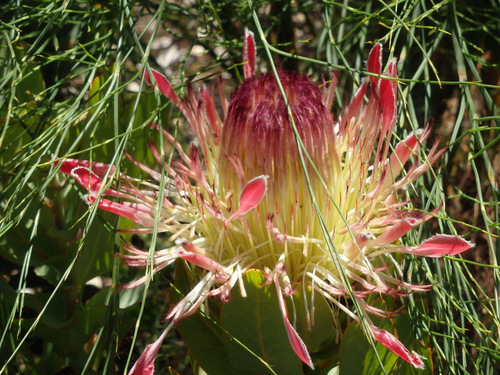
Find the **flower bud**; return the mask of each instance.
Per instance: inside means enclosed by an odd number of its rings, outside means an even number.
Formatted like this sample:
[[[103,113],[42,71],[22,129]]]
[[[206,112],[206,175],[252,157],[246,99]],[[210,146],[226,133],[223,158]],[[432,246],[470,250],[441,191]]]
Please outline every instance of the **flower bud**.
[[[234,188],[234,182],[242,178],[246,181],[260,175],[269,175],[270,193],[281,194],[285,185],[303,179],[303,170],[300,159],[299,150],[288,110],[277,82],[277,78],[282,86],[299,136],[304,145],[304,150],[310,156],[311,160],[324,176],[331,165],[331,156],[335,147],[332,117],[326,107],[319,89],[307,76],[296,73],[290,73],[280,70],[276,78],[271,72],[258,77],[254,76],[247,78],[231,97],[221,136],[221,153],[219,163],[219,173],[226,189]],[[239,176],[234,167],[234,160],[238,160],[242,167],[244,176]]]

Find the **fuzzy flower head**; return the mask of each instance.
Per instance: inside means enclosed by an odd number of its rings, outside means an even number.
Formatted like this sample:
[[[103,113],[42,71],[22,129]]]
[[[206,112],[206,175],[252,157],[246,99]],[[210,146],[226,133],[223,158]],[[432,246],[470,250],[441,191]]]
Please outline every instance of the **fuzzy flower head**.
[[[412,133],[391,148],[391,137],[396,120],[396,62],[392,60],[382,75],[382,45],[376,43],[367,59],[367,67],[370,77],[364,79],[351,101],[336,119],[330,112],[336,81],[335,76],[329,88],[324,83],[321,90],[304,75],[282,71],[260,75],[255,74],[255,48],[253,34],[246,33],[244,49],[244,81],[227,102],[221,84],[219,89],[221,108],[216,107],[216,89],[201,89],[197,95],[190,89],[185,99],[178,98],[166,78],[154,70],[145,77],[179,108],[197,137],[199,144],[185,151],[168,132],[163,131],[164,138],[179,152],[179,159],[171,165],[164,165],[168,189],[164,194],[142,187],[127,176],[121,176],[120,189],[101,189],[102,180],[111,167],[103,164],[67,159],[60,168],[89,190],[88,203],[96,202],[100,208],[131,219],[142,226],[136,232],[153,231],[157,206],[161,206],[158,229],[172,234],[170,239],[175,245],[154,253],[154,272],[158,272],[180,257],[199,269],[199,282],[166,316],[176,321],[195,312],[205,299],[213,295],[228,302],[232,287],[239,283],[244,296],[242,274],[251,269],[261,270],[276,287],[284,323],[292,347],[301,360],[313,367],[306,347],[289,321],[284,300],[299,282],[309,285],[332,305],[344,311],[354,319],[360,320],[341,300],[354,299],[367,322],[373,338],[416,367],[423,367],[422,357],[415,353],[411,353],[391,334],[374,326],[367,313],[381,314],[365,302],[365,297],[372,293],[403,296],[412,291],[425,291],[430,287],[407,284],[388,271],[391,253],[400,252],[433,257],[458,254],[472,245],[459,237],[436,235],[415,248],[396,245],[401,237],[431,216],[409,211],[398,198],[398,192],[425,172],[443,152],[434,144],[423,163],[410,162],[431,132],[428,128]],[[149,254],[127,245],[128,254],[121,256],[129,266],[146,266]],[[162,174],[130,158],[160,185]],[[151,151],[161,164],[160,152],[152,145]],[[135,287],[144,281],[143,277],[125,287]]]

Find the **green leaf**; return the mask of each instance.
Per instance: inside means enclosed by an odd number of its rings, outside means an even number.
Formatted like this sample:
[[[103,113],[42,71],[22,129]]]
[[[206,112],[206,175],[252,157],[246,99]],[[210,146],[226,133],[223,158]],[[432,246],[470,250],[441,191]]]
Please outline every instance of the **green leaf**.
[[[22,264],[26,255],[28,249],[32,246],[33,250],[31,255],[30,264],[35,265],[42,264],[50,257],[59,255],[61,251],[60,243],[58,241],[47,234],[48,227],[52,224],[53,218],[51,210],[44,204],[37,201],[33,200],[26,209],[19,223],[8,231],[5,235],[0,237],[0,255],[9,261],[16,264]],[[29,195],[29,189],[19,189],[19,196]],[[36,236],[33,236],[33,230],[36,230]],[[35,221],[37,214],[39,219]]]
[[[409,316],[403,313],[392,318],[383,318],[373,317],[373,323],[379,328],[384,329],[394,334],[410,351],[414,351],[427,358],[425,370],[416,369],[411,365],[393,353],[383,345],[376,342],[375,346],[379,357],[384,366],[384,369],[387,374],[399,375],[410,374],[419,374],[421,375],[432,374],[432,363],[430,350],[424,346],[421,342],[416,340],[411,320]],[[377,356],[361,328],[357,322],[352,322],[348,327],[342,340],[340,354],[340,375],[357,374],[376,375],[383,374],[379,361]],[[373,303],[377,308],[388,309],[385,301],[378,300]],[[388,304],[393,304],[390,298]]]
[[[287,304],[290,320],[309,350],[313,358],[318,357],[322,358],[322,353],[327,351],[330,362],[332,357],[336,357],[339,347],[335,344],[336,328],[340,323],[334,321],[333,315],[330,307],[324,298],[318,292],[313,292],[311,287],[300,283],[295,286],[295,292],[291,297],[285,299]]]
[[[142,298],[143,298],[145,286],[143,285],[138,286],[131,289],[123,289],[119,291],[119,309],[126,309],[131,306],[137,303],[141,302]]]
[[[226,349],[226,343],[230,338],[224,329],[208,316],[198,312],[189,317],[179,321],[176,326],[183,339],[187,344],[190,350],[191,354],[202,368],[209,374],[245,374],[245,372],[238,372],[229,359]],[[183,295],[187,294],[191,288],[191,284],[185,263],[178,261],[176,264],[176,280],[174,285],[179,292],[172,291],[168,301],[177,303]]]
[[[78,284],[84,284],[89,280],[97,276],[99,276],[111,271],[113,255],[115,251],[114,242],[115,244],[115,232],[110,230],[97,219],[95,219],[90,226],[88,234],[85,239],[84,248],[77,262],[73,273]],[[110,220],[117,220],[116,215],[105,212],[98,212],[101,218]]]
[[[268,369],[256,356],[264,360],[276,374],[303,374],[301,362],[292,349],[287,336],[278,302],[276,290],[274,285],[261,285],[267,281],[262,273],[254,270],[248,272],[243,276],[247,297],[245,298],[233,291],[230,302],[223,306],[221,317],[221,323],[233,337],[244,344],[250,351],[242,350],[239,346],[232,344],[227,347],[233,365],[240,371],[250,371],[256,374],[265,374],[270,373]]]

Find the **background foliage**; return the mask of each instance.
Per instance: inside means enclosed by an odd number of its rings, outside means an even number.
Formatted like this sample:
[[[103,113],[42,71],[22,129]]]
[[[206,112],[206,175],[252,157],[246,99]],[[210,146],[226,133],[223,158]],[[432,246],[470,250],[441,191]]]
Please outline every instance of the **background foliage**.
[[[274,59],[285,68],[306,72],[319,82],[334,70],[340,72],[334,113],[338,113],[360,79],[371,44],[380,40],[384,45],[384,59],[398,58],[400,102],[396,140],[432,120],[434,132],[449,148],[439,164],[407,192],[415,207],[427,211],[444,202],[444,207],[434,221],[407,236],[409,245],[435,232],[463,235],[477,244],[475,249],[457,257],[440,260],[401,258],[410,281],[436,284],[429,294],[411,296],[403,308],[408,314],[399,324],[412,324],[416,335],[431,351],[435,374],[494,373],[499,370],[500,337],[499,204],[500,143],[499,118],[500,2],[493,0],[476,2],[407,0],[385,1],[169,1],[17,1],[3,1],[0,7],[0,267],[0,374],[33,374],[120,373],[162,329],[161,317],[168,309],[167,296],[174,278],[171,270],[154,279],[148,289],[118,290],[118,286],[136,277],[135,271],[124,268],[113,254],[120,251],[120,237],[114,229],[131,227],[131,223],[88,207],[81,199],[83,192],[56,172],[53,161],[68,157],[111,163],[128,174],[143,177],[124,157],[124,150],[154,166],[147,149],[147,139],[159,137],[146,125],[153,120],[189,143],[190,135],[178,120],[178,114],[158,93],[144,87],[142,73],[146,63],[167,73],[181,96],[188,81],[196,86],[222,73],[229,94],[240,80],[243,29],[262,30],[267,41],[257,40],[259,48],[268,43]],[[182,373],[201,371],[192,363],[174,332],[156,362],[160,368],[170,366]],[[360,333],[349,327],[343,351],[348,354],[350,347],[371,352]],[[163,237],[126,237],[143,248],[164,246]],[[343,356],[347,367],[357,363],[369,372],[370,353],[363,363]],[[267,66],[264,50],[258,49],[261,69]]]

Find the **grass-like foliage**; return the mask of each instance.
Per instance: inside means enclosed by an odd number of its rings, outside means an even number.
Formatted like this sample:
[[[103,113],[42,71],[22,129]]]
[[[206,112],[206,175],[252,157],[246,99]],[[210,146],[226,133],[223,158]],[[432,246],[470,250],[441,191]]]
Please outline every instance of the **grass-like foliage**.
[[[120,252],[122,238],[145,250],[166,247],[167,237],[156,233],[140,236],[115,231],[132,228],[133,222],[88,206],[82,198],[85,193],[74,181],[64,178],[55,162],[69,157],[116,165],[105,180],[109,187],[119,170],[138,179],[148,178],[125,157],[125,152],[154,169],[157,165],[149,150],[148,140],[152,139],[163,148],[163,139],[149,123],[156,122],[187,146],[193,139],[174,106],[144,82],[144,70],[154,68],[166,73],[180,98],[184,95],[187,83],[209,85],[221,73],[229,93],[242,79],[242,46],[245,27],[256,32],[258,66],[269,70],[273,64],[310,75],[319,84],[339,73],[333,112],[340,113],[364,74],[366,56],[376,41],[384,44],[384,62],[396,57],[398,73],[398,120],[393,137],[394,143],[431,121],[434,135],[447,149],[442,158],[404,193],[415,209],[429,212],[442,204],[442,208],[431,221],[408,234],[403,241],[410,247],[438,232],[462,236],[477,245],[462,255],[435,259],[404,256],[398,258],[408,282],[434,285],[429,293],[411,295],[402,301],[384,301],[405,313],[394,325],[403,332],[405,328],[429,359],[427,373],[466,374],[494,374],[500,372],[500,188],[500,4],[496,1],[410,0],[382,1],[171,1],[94,1],[6,0],[0,6],[0,276],[0,374],[112,374],[127,371],[144,348],[163,330],[162,316],[169,310],[168,298],[174,282],[173,269],[168,268],[136,289],[122,290],[118,287],[152,270],[130,271],[115,254]],[[341,373],[404,373],[393,362],[383,370],[359,328],[348,326],[344,353],[340,347]],[[204,373],[189,357],[177,334],[171,332],[156,361],[160,373],[167,373],[167,365],[181,373]],[[176,150],[160,155],[167,164],[176,160]]]

